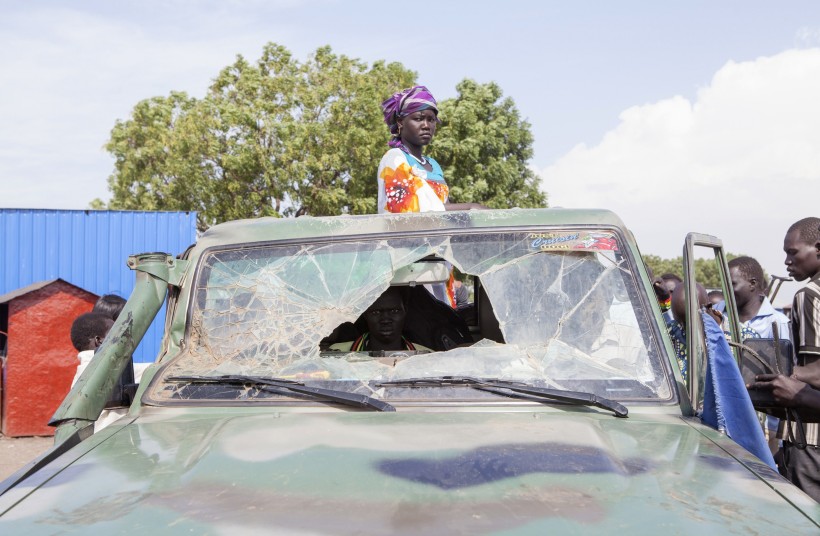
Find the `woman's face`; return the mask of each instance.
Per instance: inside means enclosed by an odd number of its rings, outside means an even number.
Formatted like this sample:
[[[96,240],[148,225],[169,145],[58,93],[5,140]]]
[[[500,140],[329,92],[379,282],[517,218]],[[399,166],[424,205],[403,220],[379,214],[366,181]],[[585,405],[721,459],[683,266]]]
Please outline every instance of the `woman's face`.
[[[401,139],[406,145],[425,146],[431,142],[436,130],[436,115],[431,109],[415,112],[399,120],[401,127]]]

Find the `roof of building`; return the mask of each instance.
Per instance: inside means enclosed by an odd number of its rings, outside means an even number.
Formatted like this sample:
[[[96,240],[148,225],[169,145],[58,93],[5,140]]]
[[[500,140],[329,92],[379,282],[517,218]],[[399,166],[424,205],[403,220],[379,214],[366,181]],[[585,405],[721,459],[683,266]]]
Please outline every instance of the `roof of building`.
[[[97,296],[95,294],[78,286],[59,278],[44,281],[36,282],[9,292],[0,296],[0,303],[6,303],[14,299],[36,291],[58,282],[69,285],[89,294]]]

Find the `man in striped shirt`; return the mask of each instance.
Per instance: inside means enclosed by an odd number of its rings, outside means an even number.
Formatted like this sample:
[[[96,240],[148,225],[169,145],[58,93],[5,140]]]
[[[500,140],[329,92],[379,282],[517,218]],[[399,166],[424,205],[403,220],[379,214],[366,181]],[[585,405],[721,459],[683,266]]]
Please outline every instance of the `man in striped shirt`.
[[[797,409],[820,412],[820,218],[812,217],[802,219],[790,227],[784,240],[785,262],[789,275],[798,281],[809,281],[806,285],[795,294],[792,311],[792,336],[797,352],[797,365],[791,378],[780,375],[759,375],[749,388],[770,390],[780,405]],[[796,443],[802,439],[793,428],[792,433],[781,424],[780,436],[783,440],[781,473],[820,503],[820,423],[804,423],[806,446]]]

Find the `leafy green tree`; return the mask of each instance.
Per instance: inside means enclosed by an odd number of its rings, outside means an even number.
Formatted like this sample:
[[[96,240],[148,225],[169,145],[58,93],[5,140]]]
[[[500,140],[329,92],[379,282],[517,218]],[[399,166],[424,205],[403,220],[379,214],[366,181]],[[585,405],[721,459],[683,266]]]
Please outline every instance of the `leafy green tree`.
[[[439,102],[441,124],[429,153],[442,165],[450,190],[450,199],[454,202],[473,202],[482,203],[492,208],[527,207],[547,207],[546,195],[539,189],[539,177],[526,165],[532,156],[532,136],[529,123],[522,120],[511,98],[502,99],[503,92],[496,83],[480,84],[466,78],[457,85],[458,97]]]
[[[305,64],[298,63],[284,47],[268,44],[256,64],[250,64],[241,57],[219,73],[203,100],[191,99],[181,92],[138,102],[129,121],[117,121],[106,148],[115,156],[115,170],[108,182],[113,195],[109,208],[155,210],[198,210],[200,229],[221,221],[250,217],[293,214],[299,211],[319,215],[376,212],[375,166],[385,149],[387,135],[378,104],[383,97],[413,83],[416,74],[395,63],[376,62],[370,69],[359,61],[333,54],[328,47],[318,49]]]
[[[179,181],[175,163],[180,160],[179,154],[171,155],[174,142],[179,136],[177,125],[178,119],[195,105],[195,101],[183,93],[175,92],[167,97],[156,97],[138,102],[132,113],[132,119],[126,122],[117,122],[106,147],[115,158],[116,175],[109,178],[109,188],[114,196],[108,208],[151,210],[168,210],[182,208],[173,192]]]
[[[287,49],[271,43],[265,46],[260,59],[253,65],[240,56],[218,74],[203,99],[194,99],[181,92],[139,101],[128,120],[116,122],[106,149],[115,157],[115,169],[108,182],[113,196],[108,208],[151,210],[197,210],[201,230],[221,221],[259,216],[360,214],[376,212],[376,170],[389,136],[379,104],[388,95],[415,84],[416,74],[397,63],[377,62],[371,65],[332,52],[329,47],[320,48],[303,63],[295,60]],[[520,119],[511,99],[500,101],[501,91],[494,83],[483,86],[466,80],[458,86],[460,97],[442,103],[441,115],[445,121],[435,149],[452,185],[453,201],[478,201],[494,207],[545,205],[545,197],[538,189],[537,177],[525,166],[532,153],[529,125]]]

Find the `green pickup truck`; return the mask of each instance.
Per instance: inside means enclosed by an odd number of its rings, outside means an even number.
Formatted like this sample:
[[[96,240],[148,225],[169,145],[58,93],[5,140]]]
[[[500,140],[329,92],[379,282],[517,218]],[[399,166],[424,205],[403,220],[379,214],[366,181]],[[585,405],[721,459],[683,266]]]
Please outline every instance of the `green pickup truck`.
[[[820,534],[820,506],[724,434],[701,423],[694,409],[702,395],[704,336],[695,304],[689,303],[690,383],[682,381],[669,335],[634,238],[617,216],[604,210],[514,209],[418,214],[246,220],[214,226],[180,257],[157,253],[131,256],[127,265],[136,272],[136,288],[106,340],[51,421],[57,428],[54,448],[0,484],[0,533],[5,534],[601,534]],[[147,369],[134,393],[120,379],[133,351],[164,301],[168,305],[164,340],[155,363]],[[125,398],[130,406],[126,416],[94,433],[94,423],[105,408]],[[693,245],[713,250],[725,276],[725,262],[719,240],[692,234],[685,245],[688,265]],[[402,331],[401,347],[389,349],[378,343],[381,331]],[[456,278],[468,289],[467,303],[449,303]],[[402,320],[385,328],[371,320],[396,314]],[[729,285],[724,285],[730,316],[734,309]],[[388,294],[399,301],[377,307]],[[690,268],[686,287],[695,295]]]

